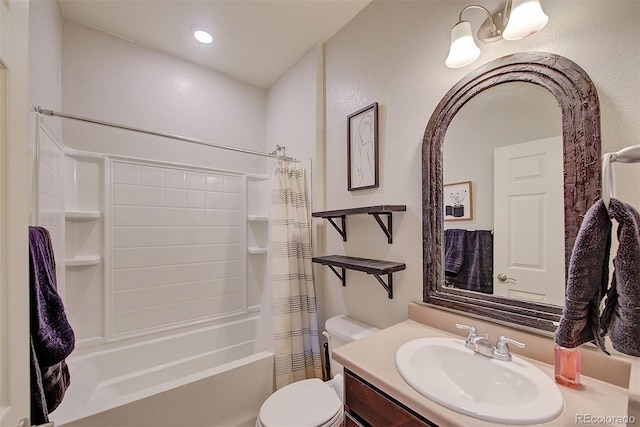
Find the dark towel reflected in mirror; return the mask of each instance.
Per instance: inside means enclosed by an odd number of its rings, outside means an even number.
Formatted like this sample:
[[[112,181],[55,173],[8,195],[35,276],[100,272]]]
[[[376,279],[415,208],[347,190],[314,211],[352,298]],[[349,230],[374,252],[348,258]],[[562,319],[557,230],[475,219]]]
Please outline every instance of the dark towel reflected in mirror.
[[[445,252],[444,264],[445,276],[444,286],[475,291],[489,294],[493,294],[493,233],[489,230],[481,230],[447,229],[444,234]]]

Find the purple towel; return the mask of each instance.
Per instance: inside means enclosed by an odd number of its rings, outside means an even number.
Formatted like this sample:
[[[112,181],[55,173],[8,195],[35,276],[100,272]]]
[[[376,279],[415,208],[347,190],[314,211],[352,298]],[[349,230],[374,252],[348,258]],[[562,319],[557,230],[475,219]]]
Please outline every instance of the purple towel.
[[[54,255],[48,231],[41,227],[29,227],[30,307],[31,357],[31,420],[32,424],[48,423],[48,414],[54,410],[62,400],[70,379],[69,372],[64,359],[74,350],[75,336],[66,316],[63,303],[57,292],[55,264]]]
[[[615,219],[618,223],[617,235],[619,244],[616,256],[613,261],[614,271],[611,285],[607,293],[607,297],[601,320],[603,333],[609,333],[614,349],[625,354],[636,356],[640,356],[640,215],[631,205],[611,198],[608,211],[611,218]]]
[[[611,222],[606,207],[601,199],[588,210],[583,220],[575,242],[570,260],[563,313],[558,327],[555,333],[555,341],[558,345],[569,348],[573,348],[590,341],[594,341],[602,351],[606,351],[600,326],[599,311],[600,303],[606,291],[609,273],[609,254],[611,243]]]

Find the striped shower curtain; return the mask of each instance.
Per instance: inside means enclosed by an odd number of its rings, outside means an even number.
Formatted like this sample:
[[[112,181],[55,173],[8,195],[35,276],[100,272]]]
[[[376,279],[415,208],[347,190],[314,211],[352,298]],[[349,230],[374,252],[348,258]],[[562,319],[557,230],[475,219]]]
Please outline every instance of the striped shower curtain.
[[[311,233],[309,223],[310,214],[305,189],[305,171],[302,165],[279,160],[275,168],[271,186],[271,219],[272,279],[272,308],[273,322],[276,384],[277,389],[296,381],[308,378],[322,378],[321,357],[315,293],[312,271],[311,252]]]

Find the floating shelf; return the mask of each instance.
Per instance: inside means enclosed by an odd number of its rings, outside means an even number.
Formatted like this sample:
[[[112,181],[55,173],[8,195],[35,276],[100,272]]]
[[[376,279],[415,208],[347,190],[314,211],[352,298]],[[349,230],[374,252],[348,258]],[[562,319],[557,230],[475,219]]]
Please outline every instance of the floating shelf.
[[[253,222],[257,222],[268,221],[268,216],[258,215],[248,215],[247,218],[248,221]]]
[[[65,267],[74,267],[89,266],[96,265],[100,263],[100,256],[94,255],[96,256],[80,256],[73,258],[65,260]]]
[[[392,273],[406,269],[406,265],[402,263],[387,261],[336,255],[319,257],[313,257],[311,261],[328,266],[340,279],[343,286],[346,286],[346,280],[345,269],[361,271],[374,276],[378,281],[387,291],[389,299],[393,299],[393,290]],[[380,276],[386,274],[388,277],[386,284]],[[335,267],[341,268],[342,274],[337,271]]]
[[[258,247],[248,247],[247,250],[249,254],[265,254],[268,252],[268,248]]]
[[[78,221],[99,219],[101,217],[101,213],[98,211],[65,211],[65,219],[72,220],[78,220]]]
[[[313,217],[319,217],[327,219],[343,238],[343,241],[347,241],[346,220],[346,215],[363,214],[368,214],[373,216],[387,237],[389,245],[392,243],[392,213],[397,212],[406,211],[406,205],[379,205],[373,206],[315,212],[311,213]],[[334,218],[341,218],[341,228],[334,222]],[[380,216],[384,215],[388,218],[386,226]]]

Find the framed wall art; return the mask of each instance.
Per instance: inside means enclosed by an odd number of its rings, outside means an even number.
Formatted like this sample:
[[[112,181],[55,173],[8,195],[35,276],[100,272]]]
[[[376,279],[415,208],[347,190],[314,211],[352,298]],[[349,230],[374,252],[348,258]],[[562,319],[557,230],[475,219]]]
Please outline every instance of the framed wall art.
[[[348,191],[379,187],[378,152],[378,103],[376,102],[363,108],[348,116],[347,153],[347,158],[348,172],[347,170]]]
[[[472,189],[472,181],[463,181],[465,182],[460,182],[443,185],[443,194],[444,216],[444,221],[467,220],[473,220]]]

